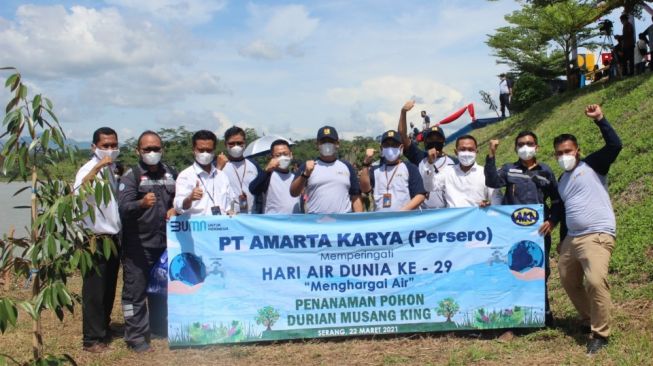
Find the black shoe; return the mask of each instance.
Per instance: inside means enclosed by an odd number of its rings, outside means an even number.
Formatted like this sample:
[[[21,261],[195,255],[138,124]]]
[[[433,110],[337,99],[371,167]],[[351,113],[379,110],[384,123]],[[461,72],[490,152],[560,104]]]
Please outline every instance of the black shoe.
[[[554,325],[554,318],[551,312],[549,311],[545,313],[545,326],[548,327],[553,327]]]
[[[587,354],[589,355],[593,355],[599,352],[600,350],[608,345],[608,339],[597,335],[595,334],[592,339],[588,342],[587,347]]]
[[[152,347],[146,342],[145,342],[138,344],[130,347],[131,350],[137,353],[147,353],[152,352],[154,351]]]

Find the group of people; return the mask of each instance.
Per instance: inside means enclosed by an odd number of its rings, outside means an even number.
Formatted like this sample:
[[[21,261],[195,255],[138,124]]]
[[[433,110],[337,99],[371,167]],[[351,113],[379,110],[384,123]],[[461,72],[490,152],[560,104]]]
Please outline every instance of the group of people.
[[[648,27],[645,31],[636,35],[633,24],[629,20],[629,16],[624,14],[619,17],[622,24],[622,34],[615,35],[616,44],[612,49],[612,58],[610,66],[610,77],[621,76],[631,76],[644,73],[647,67],[647,58],[653,50],[653,24]],[[648,68],[653,71],[653,63],[648,57]]]
[[[120,258],[98,259],[98,270],[85,275],[83,285],[83,349],[92,352],[104,352],[111,337],[110,318],[115,292],[119,260],[123,265],[122,311],[125,319],[124,340],[136,352],[151,351],[150,338],[166,336],[165,296],[147,293],[149,273],[159,260],[166,247],[166,221],[175,215],[298,214],[340,214],[365,211],[362,195],[370,198],[370,211],[400,211],[512,204],[545,204],[544,224],[538,229],[545,238],[547,257],[551,242],[550,233],[559,222],[562,229],[559,268],[561,281],[584,321],[591,326],[592,337],[587,351],[593,354],[606,344],[610,333],[609,320],[610,295],[607,283],[608,264],[615,239],[615,220],[606,185],[606,174],[621,148],[621,142],[597,105],[588,106],[584,113],[594,120],[605,140],[606,146],[582,160],[576,136],[562,133],[553,140],[557,159],[564,172],[558,181],[550,168],[537,160],[538,137],[531,131],[519,132],[513,145],[518,159],[497,169],[495,154],[499,141],[491,140],[484,167],[477,163],[478,143],[472,135],[460,136],[455,142],[455,157],[444,154],[445,134],[439,126],[430,126],[424,133],[423,150],[408,135],[406,117],[415,105],[409,100],[401,109],[397,130],[384,131],[380,143],[380,157],[375,161],[376,149],[367,149],[358,173],[350,162],[338,158],[339,134],[332,126],[318,128],[316,139],[317,158],[303,162],[296,171],[291,171],[292,146],[282,138],[271,143],[268,163],[262,170],[254,160],[243,157],[246,140],[245,130],[233,126],[224,133],[225,154],[216,154],[218,139],[212,131],[198,130],[192,137],[193,164],[179,173],[163,162],[164,152],[161,137],[154,131],[144,131],[137,140],[138,165],[130,168],[120,178],[111,174],[119,152],[117,132],[104,126],[93,134],[92,157],[78,172],[75,185],[92,184],[99,179],[108,181],[114,190],[109,204],[87,202],[99,212],[86,225],[96,236],[109,238],[120,244]],[[547,301],[547,324],[552,321]],[[583,287],[583,278],[587,279],[587,288]]]

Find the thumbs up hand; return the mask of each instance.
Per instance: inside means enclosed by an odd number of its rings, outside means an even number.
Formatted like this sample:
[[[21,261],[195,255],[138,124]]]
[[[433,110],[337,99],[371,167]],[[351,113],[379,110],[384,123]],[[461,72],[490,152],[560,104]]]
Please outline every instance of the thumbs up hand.
[[[200,189],[200,184],[199,180],[198,180],[194,189],[192,190],[191,195],[190,197],[191,201],[196,201],[201,199],[203,195],[203,191],[201,187]]]

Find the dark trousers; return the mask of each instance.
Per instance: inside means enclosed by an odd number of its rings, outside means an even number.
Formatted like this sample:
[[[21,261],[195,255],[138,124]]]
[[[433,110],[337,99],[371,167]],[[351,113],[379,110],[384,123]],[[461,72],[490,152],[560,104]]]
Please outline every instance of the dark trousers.
[[[151,294],[146,293],[151,270],[158,261],[165,248],[145,248],[139,245],[130,245],[125,243],[122,257],[123,269],[123,278],[122,305],[125,322],[125,341],[131,347],[150,341],[151,334],[165,337],[167,333],[167,295]]]
[[[108,260],[99,251],[96,256],[97,264],[96,262],[97,270],[90,270],[83,278],[82,292],[83,334],[83,342],[84,346],[91,346],[96,343],[101,342],[108,342],[110,339],[110,327],[111,314],[114,302],[115,296],[118,272],[120,263],[118,257],[113,255]],[[113,236],[114,242],[119,249],[119,243],[116,236]],[[97,242],[102,242],[100,238]]]
[[[634,61],[634,54],[635,48],[633,47],[624,47],[624,64],[625,68],[626,69],[622,70],[624,75],[630,76],[634,75],[635,66]]]
[[[500,94],[500,108],[502,117],[506,117],[505,113],[506,109],[510,112],[510,95],[508,94]]]

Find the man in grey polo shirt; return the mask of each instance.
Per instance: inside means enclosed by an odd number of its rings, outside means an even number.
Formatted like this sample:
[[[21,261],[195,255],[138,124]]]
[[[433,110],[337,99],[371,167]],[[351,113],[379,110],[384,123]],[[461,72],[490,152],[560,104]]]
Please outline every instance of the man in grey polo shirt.
[[[375,205],[375,211],[407,211],[414,210],[424,201],[426,192],[423,186],[422,179],[416,166],[409,162],[402,162],[401,158],[403,147],[399,134],[393,130],[388,130],[382,136],[381,151],[382,163],[378,166],[370,168],[375,149],[367,149],[360,178],[362,191],[366,193],[373,191],[373,197]]]
[[[607,278],[610,258],[615,242],[616,222],[607,187],[607,174],[611,165],[616,159],[622,147],[620,138],[605,118],[599,105],[588,105],[584,113],[594,121],[600,130],[605,142],[605,146],[581,160],[579,147],[575,136],[568,134],[559,135],[554,140],[554,149],[559,164],[565,171],[560,178],[558,189],[565,208],[560,235],[562,241],[558,248],[560,255],[558,266],[561,281],[569,297],[583,320],[590,321],[592,336],[587,346],[587,354],[594,354],[607,345],[611,327],[609,323],[611,300]]]
[[[317,146],[320,155],[318,159],[306,161],[299,169],[290,187],[290,192],[293,197],[299,197],[304,191],[307,196],[305,207],[306,213],[324,214],[358,212],[363,212],[363,205],[360,195],[360,184],[356,172],[349,163],[337,158],[337,152],[339,145],[338,135],[336,129],[330,126],[324,126],[319,129],[317,135]]]
[[[291,214],[300,213],[300,201],[298,197],[291,196],[290,191],[290,186],[295,176],[290,170],[290,164],[292,160],[292,153],[288,141],[281,139],[277,139],[271,145],[271,158],[265,169],[250,183],[249,190],[253,195],[264,195],[263,214]]]

